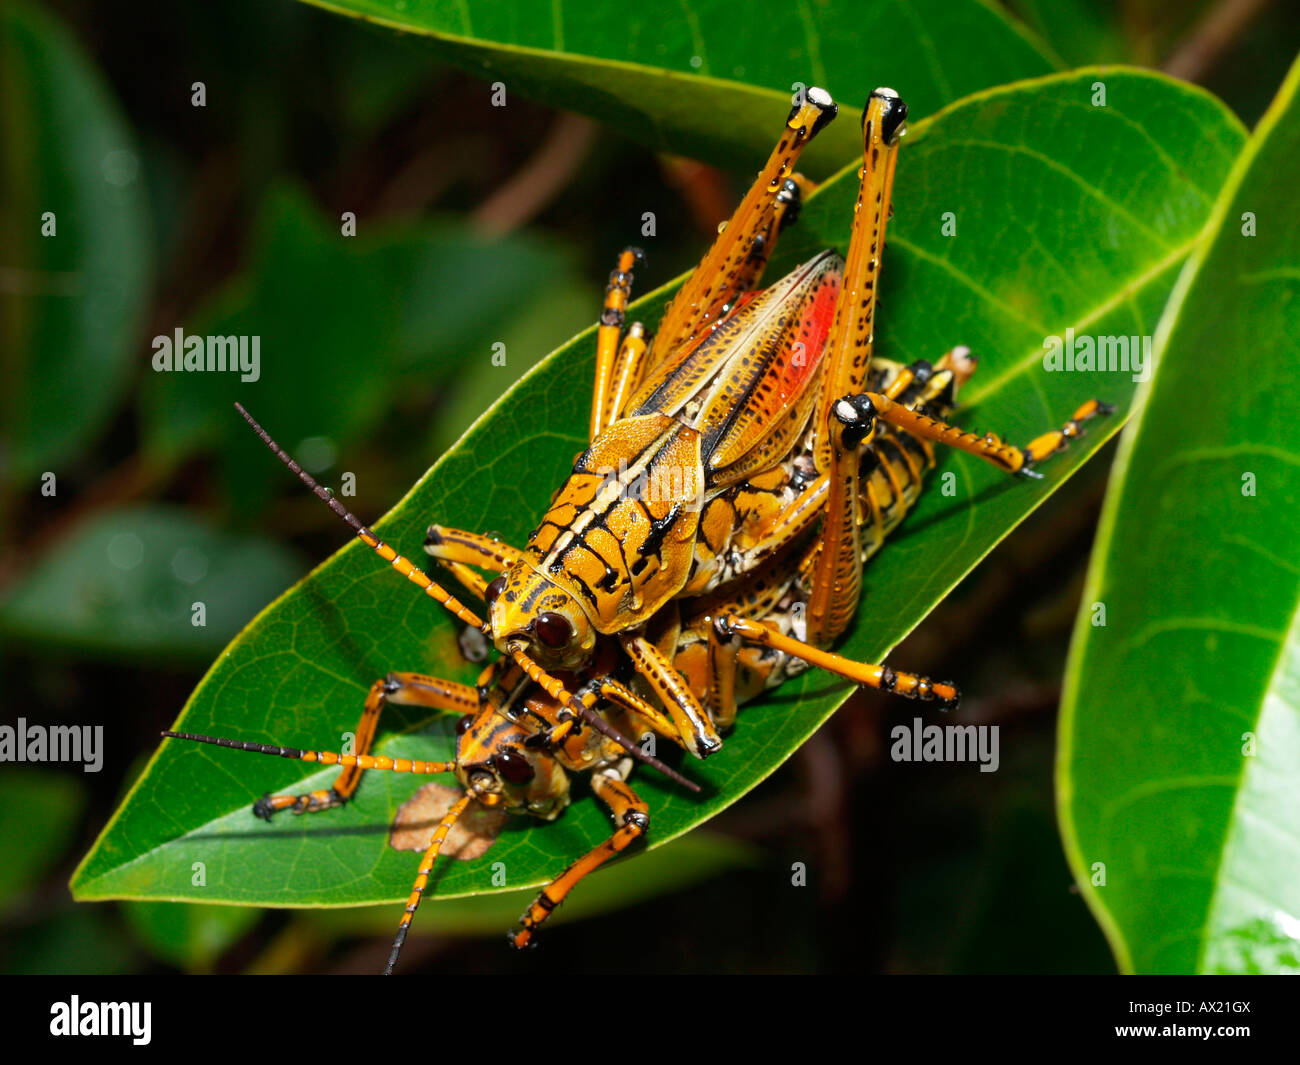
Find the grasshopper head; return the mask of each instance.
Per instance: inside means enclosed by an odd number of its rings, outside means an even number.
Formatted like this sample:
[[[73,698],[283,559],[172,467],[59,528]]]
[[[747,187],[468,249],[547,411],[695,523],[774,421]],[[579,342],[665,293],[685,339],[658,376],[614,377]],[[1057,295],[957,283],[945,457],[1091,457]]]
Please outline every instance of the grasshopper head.
[[[456,730],[456,773],[465,789],[483,806],[497,806],[551,821],[568,805],[568,775],[548,752],[524,745],[529,735],[497,714],[466,714]]]
[[[576,669],[587,662],[595,649],[596,634],[583,608],[571,594],[548,578],[532,569],[525,561],[519,559],[489,585],[486,594],[490,635],[496,647],[504,654],[512,644],[524,647],[529,658],[547,671]]]
[[[541,748],[526,746],[527,733],[494,712],[463,716],[458,725],[456,772],[462,785],[482,805],[526,813],[545,820],[554,819],[569,801],[568,775],[552,755]]]

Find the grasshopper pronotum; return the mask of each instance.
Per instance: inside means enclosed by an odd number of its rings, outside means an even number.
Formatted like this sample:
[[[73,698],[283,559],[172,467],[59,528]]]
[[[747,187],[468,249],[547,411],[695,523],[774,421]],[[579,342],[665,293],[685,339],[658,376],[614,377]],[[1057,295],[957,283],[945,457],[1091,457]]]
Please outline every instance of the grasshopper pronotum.
[[[882,666],[851,662],[827,651],[857,611],[863,565],[915,499],[938,441],[1020,474],[1067,444],[1105,405],[1090,400],[1070,421],[1021,448],[947,424],[957,387],[974,368],[966,348],[909,368],[873,357],[876,290],[906,105],[888,88],[872,92],[863,115],[863,162],[848,254],[821,253],[764,291],[755,289],[783,224],[792,220],[806,182],[792,172],[802,148],[838,110],[825,91],[813,88],[793,108],[769,160],[712,247],[670,304],[652,340],[639,322],[623,327],[637,251],[624,251],[610,280],[600,321],[588,446],[522,551],[477,534],[431,525],[425,548],[488,606],[484,620],[373,534],[302,470],[243,412],[268,445],[383,558],[464,622],[484,633],[504,656],[474,688],[413,673],[394,673],[372,685],[356,733],[356,754],[306,751],[179,733],[170,735],[344,768],[331,788],[302,795],[264,796],[253,809],[260,816],[327,809],[351,799],[365,769],[457,774],[467,791],[434,832],[403,917],[387,971],[392,969],[446,833],[472,800],[553,818],[567,801],[567,772],[592,769],[595,789],[620,823],[613,837],[570,868],[540,895],[511,941],[519,946],[580,878],[646,831],[647,809],[625,782],[633,758],[650,763],[690,787],[690,783],[626,738],[650,729],[703,758],[718,750],[740,702],[811,663],[868,686],[950,706],[958,699],[956,687]],[[380,711],[388,701],[465,714],[455,761],[434,763],[371,757]]]

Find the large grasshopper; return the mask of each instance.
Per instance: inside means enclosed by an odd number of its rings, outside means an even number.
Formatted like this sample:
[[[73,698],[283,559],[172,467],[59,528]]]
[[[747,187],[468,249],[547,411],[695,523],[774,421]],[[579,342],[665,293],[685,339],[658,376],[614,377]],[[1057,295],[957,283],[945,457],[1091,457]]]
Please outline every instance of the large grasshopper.
[[[905,366],[872,357],[876,291],[906,106],[889,88],[872,92],[863,115],[863,166],[847,256],[824,251],[764,291],[755,290],[783,224],[793,220],[805,182],[792,172],[801,150],[837,111],[828,94],[813,88],[793,108],[775,150],[711,249],[670,304],[652,340],[642,324],[623,322],[638,252],[625,250],[609,282],[598,333],[589,443],[522,551],[475,533],[431,525],[425,548],[488,606],[486,621],[381,540],[305,473],[243,412],[274,452],[351,526],[362,541],[466,624],[482,630],[504,656],[477,689],[417,674],[395,673],[371,686],[356,734],[355,754],[302,751],[180,734],[184,737],[344,767],[332,787],[300,795],[264,796],[253,808],[259,816],[326,809],[351,799],[365,769],[458,773],[468,792],[439,827],[424,860],[394,948],[394,962],[446,831],[472,799],[551,818],[564,806],[568,771],[589,770],[620,825],[613,838],[566,871],[525,917],[517,946],[578,879],[646,830],[646,808],[624,782],[634,757],[690,785],[628,738],[649,728],[702,758],[718,750],[741,702],[812,663],[870,687],[949,705],[957,701],[956,687],[885,667],[848,661],[827,651],[856,613],[863,565],[918,495],[938,441],[1022,475],[1080,433],[1082,421],[1107,409],[1091,400],[1063,427],[1019,447],[947,424],[957,388],[974,368],[968,351],[958,347],[937,362]],[[391,701],[467,714],[455,762],[398,762],[369,755],[383,707]]]

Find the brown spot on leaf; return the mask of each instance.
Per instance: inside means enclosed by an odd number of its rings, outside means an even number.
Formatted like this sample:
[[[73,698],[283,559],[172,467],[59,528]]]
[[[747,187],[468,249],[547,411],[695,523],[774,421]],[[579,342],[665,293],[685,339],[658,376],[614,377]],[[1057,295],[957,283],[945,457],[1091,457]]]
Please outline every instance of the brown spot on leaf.
[[[437,825],[454,803],[460,800],[464,793],[457,788],[431,782],[421,788],[399,808],[390,837],[390,845],[397,850],[423,851],[428,848]],[[505,810],[487,808],[475,803],[466,811],[452,828],[441,850],[441,855],[462,860],[478,858],[490,848],[508,816]]]

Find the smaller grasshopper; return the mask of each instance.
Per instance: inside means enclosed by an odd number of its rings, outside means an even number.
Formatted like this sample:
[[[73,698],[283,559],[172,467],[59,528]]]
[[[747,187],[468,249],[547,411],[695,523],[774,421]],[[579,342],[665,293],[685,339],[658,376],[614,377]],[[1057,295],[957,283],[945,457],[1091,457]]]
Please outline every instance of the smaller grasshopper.
[[[373,685],[366,706],[377,707],[385,701],[459,713],[455,759],[441,762],[296,749],[168,730],[163,736],[342,768],[339,786],[346,777],[356,783],[363,771],[376,770],[422,775],[454,772],[466,792],[441,819],[425,852],[395,938],[385,974],[392,974],[434,865],[449,832],[473,802],[551,822],[570,802],[570,773],[588,772],[594,794],[610,809],[617,827],[612,836],[566,869],[544,889],[523,919],[523,928],[508,935],[512,947],[529,946],[533,932],[582,878],[641,838],[649,828],[649,807],[627,783],[638,746],[623,733],[672,732],[665,715],[606,671],[617,667],[616,646],[606,640],[598,650],[587,677],[562,675],[577,700],[590,711],[605,700],[604,729],[575,726],[554,743],[538,742],[540,735],[557,733],[565,706],[534,683],[514,661],[501,658],[485,671],[477,688],[415,673],[392,673]],[[265,796],[254,805],[254,813],[266,819],[286,805],[284,796]],[[328,791],[316,795],[321,805],[331,802]],[[519,723],[528,719],[531,731]]]

